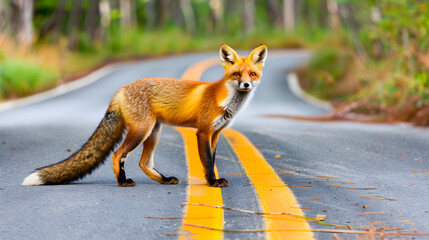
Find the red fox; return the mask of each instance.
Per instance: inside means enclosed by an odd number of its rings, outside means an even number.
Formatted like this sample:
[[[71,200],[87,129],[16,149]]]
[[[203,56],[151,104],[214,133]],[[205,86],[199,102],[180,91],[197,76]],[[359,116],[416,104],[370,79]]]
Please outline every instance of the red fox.
[[[142,79],[124,86],[119,89],[114,96],[103,118],[93,134],[81,149],[68,158],[58,163],[40,168],[25,178],[22,185],[64,184],[81,178],[90,173],[101,164],[121,141],[123,134],[127,131],[125,139],[121,146],[112,154],[114,172],[119,186],[124,187],[135,186],[135,181],[126,178],[124,167],[128,154],[143,142],[143,151],[139,164],[144,173],[152,179],[162,184],[177,184],[181,181],[175,177],[166,177],[154,168],[153,155],[159,139],[162,124],[166,124],[197,128],[197,138],[199,154],[205,173],[205,177],[209,185],[215,187],[225,187],[229,185],[228,181],[223,178],[216,179],[214,172],[216,147],[220,131],[227,126],[238,111],[251,97],[260,81],[264,64],[267,56],[267,45],[261,45],[256,48],[246,57],[241,57],[228,45],[222,44],[219,51],[222,64],[225,69],[224,78],[218,81],[209,83],[181,79],[159,78]]]

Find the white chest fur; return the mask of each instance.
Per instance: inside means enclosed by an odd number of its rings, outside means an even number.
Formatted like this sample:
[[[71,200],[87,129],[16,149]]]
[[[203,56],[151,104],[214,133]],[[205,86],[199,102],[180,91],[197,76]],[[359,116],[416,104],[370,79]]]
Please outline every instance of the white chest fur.
[[[255,88],[248,92],[242,92],[237,90],[237,87],[229,85],[227,85],[229,95],[218,105],[225,110],[224,114],[217,117],[214,121],[212,126],[214,130],[219,130],[227,126],[231,122],[233,118],[240,109],[250,100],[253,95]]]

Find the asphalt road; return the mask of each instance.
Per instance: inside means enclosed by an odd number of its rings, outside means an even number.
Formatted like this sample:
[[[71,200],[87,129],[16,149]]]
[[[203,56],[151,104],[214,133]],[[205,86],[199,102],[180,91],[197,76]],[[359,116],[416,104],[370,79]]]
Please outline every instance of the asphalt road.
[[[117,187],[110,161],[82,180],[66,185],[30,187],[20,186],[22,180],[36,168],[58,162],[67,157],[87,140],[97,125],[116,90],[123,85],[141,78],[152,77],[180,77],[191,64],[217,55],[216,52],[172,57],[132,64],[118,68],[85,87],[39,102],[0,112],[0,239],[174,239],[183,234],[180,230],[187,199],[187,168],[182,136],[175,129],[164,126],[155,156],[155,167],[166,175],[174,175],[183,181],[177,185],[160,185],[144,175],[138,166],[141,146],[131,154],[126,163],[126,173],[138,184],[133,188],[123,188]],[[286,73],[307,60],[309,55],[296,52],[276,53],[270,51],[263,73],[262,83],[255,96],[247,107],[240,112],[232,127],[240,131],[255,145],[275,171],[290,173],[278,175],[293,192],[306,216],[326,215],[325,223],[343,224],[388,232],[389,228],[403,232],[429,232],[429,130],[403,125],[366,124],[346,122],[305,122],[285,119],[265,118],[261,114],[282,114],[306,116],[323,114],[326,110],[312,105],[294,96],[289,89],[286,80]],[[245,172],[231,147],[222,136],[218,147],[216,163],[219,173],[226,173],[231,186],[222,189],[223,205],[230,207],[260,212],[260,204],[248,176],[239,174]],[[263,216],[225,211],[224,229],[256,229],[265,227]],[[222,67],[215,66],[204,72],[201,81],[219,80],[223,73]],[[265,233],[224,233],[224,239],[263,238]],[[315,239],[333,239],[332,233],[314,232]],[[335,227],[310,223],[312,229],[339,229]],[[354,234],[336,234],[340,237],[356,238]],[[417,239],[427,239],[429,236],[416,236]],[[145,216],[174,219],[152,219]]]

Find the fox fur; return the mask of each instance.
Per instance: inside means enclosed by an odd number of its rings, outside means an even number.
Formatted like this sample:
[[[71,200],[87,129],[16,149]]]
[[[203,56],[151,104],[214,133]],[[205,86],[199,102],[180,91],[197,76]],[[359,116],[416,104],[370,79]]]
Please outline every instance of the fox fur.
[[[252,96],[260,80],[267,53],[267,45],[261,45],[253,50],[248,57],[241,57],[229,46],[222,44],[220,48],[220,58],[225,70],[224,77],[219,81],[208,83],[181,79],[165,78],[152,78],[142,79],[124,86],[116,92],[102,120],[93,134],[80,150],[61,162],[40,168],[24,179],[23,185],[34,185],[63,184],[80,179],[90,173],[102,163],[122,140],[122,136],[126,133],[125,140],[112,156],[113,162],[113,169],[119,186],[127,187],[136,185],[134,181],[126,178],[124,164],[129,153],[139,145],[143,143],[143,151],[139,166],[152,179],[163,184],[176,184],[180,182],[176,177],[166,177],[154,168],[153,155],[158,142],[162,124],[197,128],[198,149],[208,184],[215,187],[226,187],[229,183],[224,178],[216,179],[214,174],[215,154],[218,137],[221,130],[227,126],[239,110]]]

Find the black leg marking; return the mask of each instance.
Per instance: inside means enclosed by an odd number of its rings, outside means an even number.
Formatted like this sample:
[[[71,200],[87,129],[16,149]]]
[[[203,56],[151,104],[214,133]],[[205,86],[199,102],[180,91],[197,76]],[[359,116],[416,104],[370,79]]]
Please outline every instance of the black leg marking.
[[[122,160],[120,163],[120,170],[119,175],[118,182],[122,183],[126,182],[126,176],[124,168],[124,163]]]
[[[122,187],[131,187],[136,185],[134,181],[131,179],[126,179],[126,176],[124,168],[124,161],[121,161],[120,164],[120,169],[118,181],[118,185]]]
[[[205,148],[206,162],[205,160],[206,178],[211,186],[212,186],[216,179],[214,171],[214,158],[212,158],[211,149],[208,144],[206,144]]]
[[[213,153],[212,160],[213,158],[213,165],[215,165],[215,161],[216,153],[217,148],[216,147]]]
[[[202,134],[197,134],[198,144],[199,153],[201,161],[205,171],[205,176],[210,186],[217,187],[225,187],[229,185],[228,181],[223,178],[217,179],[216,178],[214,171],[214,158],[213,158],[210,146],[208,139],[209,139],[206,135]]]

